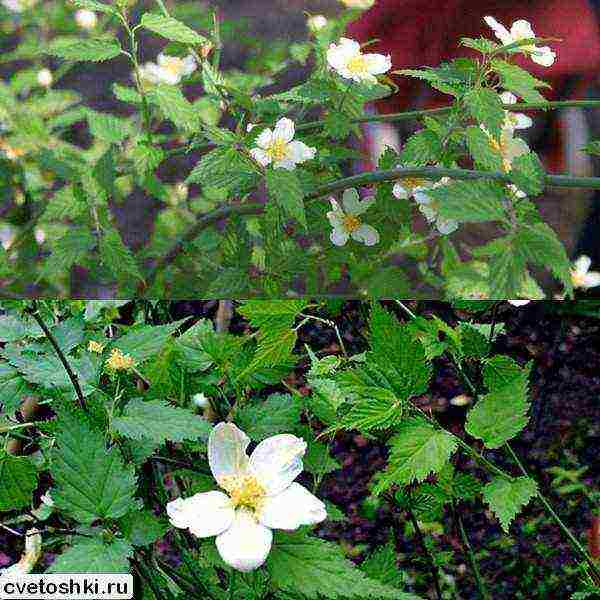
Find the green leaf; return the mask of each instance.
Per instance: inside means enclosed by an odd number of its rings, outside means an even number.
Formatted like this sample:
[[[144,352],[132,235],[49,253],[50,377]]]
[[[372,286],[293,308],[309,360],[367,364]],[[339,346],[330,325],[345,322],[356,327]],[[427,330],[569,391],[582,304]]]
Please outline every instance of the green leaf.
[[[92,11],[101,12],[106,14],[117,15],[118,11],[112,6],[95,0],[72,0],[74,5],[80,8],[87,9]]]
[[[538,156],[533,151],[518,157],[513,161],[511,170],[509,174],[514,184],[521,190],[530,195],[538,195],[542,193],[545,187],[545,170]]]
[[[133,547],[122,539],[115,539],[110,543],[105,543],[101,537],[76,537],[73,545],[60,555],[46,572],[53,573],[120,573],[125,574],[130,572],[129,560],[133,555]]]
[[[125,354],[129,354],[138,362],[142,362],[147,359],[160,352],[171,336],[187,319],[184,319],[164,325],[155,326],[147,325],[141,325],[132,327],[129,331],[115,342],[112,346],[120,349]]]
[[[499,519],[504,531],[508,533],[511,522],[522,509],[533,497],[537,495],[537,486],[536,482],[528,477],[523,476],[510,480],[498,477],[494,479],[484,487],[482,492],[484,500]]]
[[[465,94],[464,101],[470,115],[476,120],[478,124],[482,124],[495,138],[499,138],[505,117],[504,110],[498,93],[488,88],[477,87],[470,90]]]
[[[26,457],[17,457],[0,450],[0,512],[24,508],[31,504],[33,492],[37,486],[37,472],[35,467]]]
[[[49,45],[47,52],[52,55],[68,60],[77,61],[91,61],[98,62],[114,58],[121,53],[121,47],[116,39],[106,38],[80,38],[60,37],[52,41]]]
[[[496,43],[483,37],[475,39],[473,38],[463,37],[460,42],[462,46],[474,49],[483,54],[489,54],[497,50],[500,46]]]
[[[294,172],[283,169],[269,169],[266,174],[266,183],[268,192],[270,197],[282,210],[285,215],[296,220],[306,229],[307,225],[303,198],[304,194],[298,177]]]
[[[400,163],[406,166],[424,166],[430,163],[434,163],[438,161],[443,151],[441,141],[437,135],[430,130],[424,129],[416,133],[407,140],[400,154]]]
[[[134,467],[125,465],[118,449],[114,447],[107,449],[104,437],[101,433],[92,430],[65,411],[61,416],[61,428],[56,437],[57,448],[53,451],[50,471],[56,486],[52,493],[56,507],[64,511],[81,523],[88,524],[98,519],[117,519],[130,511],[133,505],[136,486]]]
[[[119,520],[120,528],[124,535],[131,544],[135,546],[144,546],[152,544],[164,536],[168,529],[168,524],[154,515],[150,510],[135,510],[128,513]]]
[[[342,466],[332,457],[329,450],[329,446],[321,442],[315,441],[311,441],[309,435],[311,432],[307,431],[306,439],[308,439],[308,447],[303,459],[304,470],[310,473],[316,477],[321,477],[326,474],[338,469]]]
[[[415,481],[422,481],[431,473],[437,473],[446,465],[457,446],[457,441],[452,435],[443,430],[434,428],[434,426],[420,418],[412,418],[402,424],[395,435],[390,439],[390,454],[388,467],[379,477],[373,493],[378,495],[393,485],[402,485],[409,484]]]
[[[380,600],[386,598],[401,600],[415,600],[415,595],[403,593],[380,582],[367,578],[364,573],[344,558],[340,546],[309,536],[303,531],[288,533],[276,531],[272,550],[267,560],[266,567],[270,575],[272,584],[279,590],[310,599],[326,598],[333,600],[340,598],[350,598]]]
[[[199,127],[199,116],[194,109],[193,105],[187,100],[180,89],[176,86],[164,84],[154,85],[147,93],[146,97],[151,104],[155,104],[161,111],[166,119],[170,120],[178,127],[191,131],[197,131]]]
[[[106,113],[102,113],[91,110],[87,110],[87,118],[90,129],[90,133],[95,137],[110,144],[117,144],[126,138],[130,133],[128,120]]]
[[[33,320],[25,320],[13,314],[0,315],[0,342],[10,342],[19,341],[27,337],[42,337],[43,333],[41,329]]]
[[[141,19],[141,25],[147,29],[156,33],[169,40],[185,44],[196,45],[200,45],[206,43],[207,39],[186,25],[174,18],[152,13],[145,13]]]
[[[445,219],[451,219],[465,223],[474,222],[497,221],[503,222],[507,219],[504,206],[505,192],[503,186],[497,182],[482,180],[476,181],[456,181],[428,191],[429,195],[438,202],[438,214]]]
[[[490,344],[487,337],[484,335],[476,328],[470,324],[466,323],[461,323],[459,326],[461,346],[462,353],[465,358],[483,358],[490,352]]]
[[[538,88],[550,88],[548,84],[534,77],[525,70],[518,66],[499,59],[494,59],[491,63],[492,68],[500,77],[502,87],[521,97],[526,102],[544,102],[545,98],[539,93]]]
[[[469,434],[482,440],[487,448],[498,448],[521,432],[528,422],[529,418],[527,414],[529,408],[528,393],[530,366],[523,368],[507,357],[497,356],[488,361],[484,369],[484,380],[489,390],[468,413],[465,429]]]
[[[486,170],[501,171],[503,167],[503,160],[500,152],[492,147],[490,137],[478,126],[471,126],[466,129],[466,140],[469,152],[477,166]]]
[[[114,228],[105,229],[99,243],[100,257],[104,265],[106,266],[113,276],[121,280],[129,278],[136,280],[142,280],[143,278],[138,267],[135,259],[130,249],[123,243],[120,233]]]
[[[270,436],[281,433],[288,433],[297,427],[302,409],[302,404],[298,395],[280,394],[276,393],[269,396],[265,401],[243,406],[237,412],[235,418],[236,422],[240,427],[254,441],[259,442]]]
[[[185,409],[171,406],[164,400],[157,400],[147,401],[137,398],[130,401],[125,408],[122,416],[113,419],[112,426],[123,436],[138,440],[147,438],[159,443],[169,440],[179,442],[186,439],[193,440],[198,438],[206,440],[211,429],[210,425],[205,419]]]
[[[398,558],[394,542],[391,538],[385,545],[379,547],[366,558],[360,566],[360,569],[366,573],[368,577],[372,578],[392,587],[399,587],[405,583],[405,574],[399,569],[397,564]]]
[[[45,263],[44,270],[45,277],[65,276],[70,268],[75,264],[81,264],[88,256],[95,243],[95,239],[91,231],[85,227],[71,227],[65,235],[52,244],[52,253]]]

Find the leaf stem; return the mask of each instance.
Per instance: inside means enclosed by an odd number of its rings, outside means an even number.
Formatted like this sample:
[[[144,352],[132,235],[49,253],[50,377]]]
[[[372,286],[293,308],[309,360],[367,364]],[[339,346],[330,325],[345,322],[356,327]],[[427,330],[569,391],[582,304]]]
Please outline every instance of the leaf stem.
[[[74,388],[81,408],[87,413],[88,411],[85,399],[77,376],[72,369],[56,340],[39,314],[36,301],[34,299],[32,308],[26,308],[26,312],[34,318],[42,330],[49,341],[62,364]]]

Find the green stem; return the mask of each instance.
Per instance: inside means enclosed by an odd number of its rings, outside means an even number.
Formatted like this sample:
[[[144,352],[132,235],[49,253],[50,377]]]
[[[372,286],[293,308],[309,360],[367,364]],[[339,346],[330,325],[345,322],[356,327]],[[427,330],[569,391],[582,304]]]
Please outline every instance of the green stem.
[[[538,485],[537,495],[547,511],[551,516],[569,540],[573,548],[579,553],[581,557],[589,566],[596,582],[600,582],[600,570],[594,561],[583,546],[556,512],[550,503],[541,492]],[[509,442],[506,442],[505,447],[507,451],[524,476],[531,478],[524,466],[511,446]]]
[[[467,554],[480,594],[483,600],[491,600],[491,597],[487,589],[487,587],[481,575],[476,557],[474,551],[470,542],[462,519],[454,501],[453,500],[452,508],[464,546],[467,552]]]
[[[387,122],[397,122],[427,117],[443,115],[451,112],[454,106],[448,106],[439,108],[386,114],[382,115],[372,115],[360,117],[351,120],[354,123]],[[504,109],[513,112],[539,110],[553,110],[570,107],[592,108],[596,108],[600,107],[600,100],[568,100],[566,101],[561,101],[507,104],[502,105]],[[325,124],[324,120],[319,120],[297,125],[296,131],[306,131],[323,128]]]

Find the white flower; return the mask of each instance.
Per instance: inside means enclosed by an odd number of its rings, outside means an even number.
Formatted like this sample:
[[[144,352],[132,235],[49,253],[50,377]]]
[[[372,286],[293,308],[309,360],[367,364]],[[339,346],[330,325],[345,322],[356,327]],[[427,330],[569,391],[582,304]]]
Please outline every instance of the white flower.
[[[533,122],[531,118],[525,114],[509,111],[505,111],[505,121],[504,128],[512,128],[513,130],[520,129],[526,129],[532,126]],[[503,104],[516,104],[517,100],[516,96],[510,92],[504,92],[499,96]]]
[[[328,22],[327,18],[323,15],[319,14],[317,15],[313,15],[308,17],[307,22],[308,29],[313,32],[319,31],[327,26]]]
[[[16,13],[20,13],[30,8],[35,4],[37,0],[0,0],[0,2],[8,11]]]
[[[516,307],[520,307],[528,304],[532,301],[530,300],[508,300],[508,303]]]
[[[303,525],[313,525],[327,518],[325,505],[301,485],[293,482],[303,469],[302,457],[306,450],[306,442],[291,434],[275,435],[261,442],[248,458],[246,451],[251,439],[232,423],[219,423],[211,432],[208,443],[208,459],[212,473],[219,486],[227,492],[213,491],[198,494],[186,499],[180,498],[167,504],[167,512],[173,526],[189,530],[194,535],[201,538],[216,536],[217,549],[223,560],[235,569],[246,572],[256,569],[265,562],[272,545],[272,529],[294,530]]]
[[[522,139],[514,136],[514,129],[505,127],[501,130],[501,135],[499,139],[493,137],[485,127],[481,124],[481,129],[488,135],[492,148],[499,152],[502,157],[504,170],[507,172],[511,170],[513,161],[518,157],[529,152],[530,150],[526,142]]]
[[[145,80],[152,84],[162,84],[175,85],[179,84],[183,77],[188,76],[197,69],[195,58],[191,55],[181,58],[160,53],[157,58],[157,63],[147,62],[140,69],[140,76]]]
[[[295,125],[293,121],[287,118],[282,118],[276,124],[274,130],[267,128],[262,131],[256,140],[257,147],[253,148],[250,152],[252,156],[260,165],[265,166],[272,164],[274,168],[283,168],[289,170],[295,169],[296,165],[314,158],[316,154],[316,148],[309,147],[302,142],[294,140],[295,130]]]
[[[346,244],[349,238],[351,238],[368,246],[376,245],[379,241],[379,234],[375,228],[369,225],[362,223],[358,216],[364,213],[375,201],[375,197],[368,197],[361,201],[358,193],[356,189],[350,188],[343,193],[342,199],[343,209],[334,198],[330,198],[333,211],[327,212],[327,217],[333,229],[330,235],[330,239],[333,244],[337,246],[342,246]]]
[[[346,38],[341,38],[338,45],[332,43],[327,51],[327,61],[331,68],[335,70],[342,78],[350,79],[356,82],[364,82],[373,84],[377,83],[376,75],[385,73],[392,68],[391,57],[378,54],[363,54],[359,43],[353,40]]]
[[[571,271],[571,276],[573,287],[587,289],[598,286],[600,285],[600,272],[589,271],[591,264],[591,260],[588,256],[582,255],[574,262]]]
[[[53,82],[53,77],[51,71],[46,68],[42,68],[37,74],[37,81],[40,86],[45,87],[50,87]]]
[[[208,406],[209,406],[209,401],[207,397],[202,393],[197,393],[192,396],[192,402],[196,407],[200,408],[204,408]]]
[[[83,29],[92,29],[96,26],[97,22],[97,17],[95,12],[90,10],[85,9],[81,9],[76,11],[75,16],[75,20],[78,26]]]
[[[503,45],[506,46],[525,39],[536,38],[535,34],[529,22],[521,19],[514,22],[511,27],[510,31],[503,25],[491,16],[487,16],[483,18],[486,23],[494,32]],[[529,55],[534,62],[542,66],[549,67],[555,62],[556,54],[549,46],[539,47],[532,43],[528,45],[520,46],[519,49]]]
[[[509,189],[516,199],[522,199],[527,197],[527,195],[524,191],[520,190],[517,186],[513,184],[509,184],[508,187]]]
[[[376,0],[340,0],[342,4],[349,8],[352,8],[364,10],[371,8]]]
[[[37,243],[41,245],[42,244],[46,241],[46,233],[44,229],[37,226],[34,230],[34,237]]]
[[[426,179],[415,177],[404,177],[393,186],[392,192],[395,197],[399,199],[408,199],[413,196],[423,193],[425,190],[434,188],[434,183]]]

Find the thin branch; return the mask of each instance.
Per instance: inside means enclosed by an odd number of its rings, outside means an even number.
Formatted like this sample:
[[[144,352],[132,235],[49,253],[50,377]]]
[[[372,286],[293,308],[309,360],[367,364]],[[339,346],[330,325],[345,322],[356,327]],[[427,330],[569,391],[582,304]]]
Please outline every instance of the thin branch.
[[[453,110],[454,106],[448,106],[439,108],[386,114],[382,115],[372,115],[355,118],[350,122],[357,123],[386,122],[397,122],[447,114]],[[564,101],[506,104],[503,105],[504,110],[514,112],[538,110],[554,110],[569,107],[596,108],[600,108],[600,100],[568,100]],[[296,131],[308,131],[324,127],[325,121],[320,120],[298,125]]]
[[[74,388],[81,408],[86,412],[88,412],[85,399],[77,376],[73,371],[60,347],[38,312],[37,305],[34,300],[33,308],[27,308],[26,312],[34,318],[42,330],[52,346],[61,362]]]

